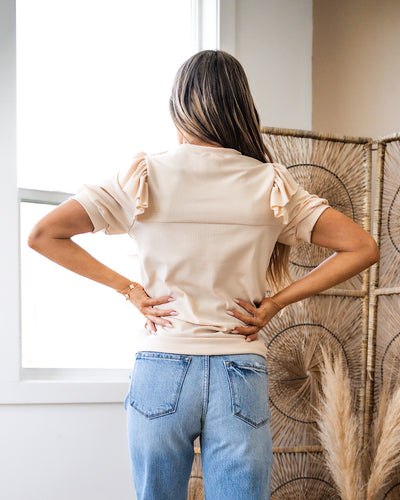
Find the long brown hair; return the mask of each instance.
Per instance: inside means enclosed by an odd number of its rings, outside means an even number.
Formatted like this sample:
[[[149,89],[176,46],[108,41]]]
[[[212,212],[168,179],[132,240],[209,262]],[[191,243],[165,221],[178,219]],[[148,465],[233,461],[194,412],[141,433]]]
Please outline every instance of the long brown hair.
[[[222,50],[203,50],[193,55],[182,64],[176,73],[169,102],[169,109],[175,126],[180,132],[209,143],[216,143],[223,147],[236,149],[246,156],[252,157],[264,163],[272,163],[272,158],[262,138],[260,119],[250,89],[246,73],[238,60],[230,54]],[[266,275],[266,279],[271,291],[275,293],[292,281],[289,269],[289,260],[290,246],[277,242],[272,253]]]

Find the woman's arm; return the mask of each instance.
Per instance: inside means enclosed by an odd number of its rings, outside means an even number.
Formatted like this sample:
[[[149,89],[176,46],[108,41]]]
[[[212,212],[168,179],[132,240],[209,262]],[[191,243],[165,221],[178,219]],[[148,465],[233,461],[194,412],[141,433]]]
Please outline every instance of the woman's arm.
[[[280,308],[309,297],[342,282],[359,273],[379,260],[380,256],[379,249],[373,237],[351,219],[335,209],[328,207],[322,212],[314,226],[311,235],[311,243],[335,250],[334,254],[329,257],[304,277],[294,282],[271,297],[265,297],[257,308],[238,297],[237,303],[251,315],[245,314],[240,311],[233,310],[229,313],[250,326],[237,326],[232,333],[246,335],[246,340],[251,341],[256,339],[260,330],[279,312]]]
[[[131,281],[100,262],[71,239],[74,235],[93,231],[94,227],[86,211],[78,201],[72,199],[63,203],[54,209],[35,224],[30,233],[27,242],[31,248],[58,264],[76,273],[117,290],[122,290],[128,286]],[[130,294],[132,303],[149,319],[154,323],[165,325],[171,322],[158,317],[171,312],[151,307],[168,301],[168,297],[155,299],[149,298],[142,287],[135,287]]]
[[[90,218],[81,204],[75,200],[69,200],[54,209],[34,225],[28,237],[28,245],[33,249],[56,263],[76,273],[115,289],[124,289],[129,285],[130,280],[112,270],[97,260],[76,243],[70,239],[74,235],[83,233],[92,232],[94,228]]]
[[[283,306],[296,302],[343,282],[367,268],[379,260],[380,252],[375,240],[369,233],[351,219],[333,208],[330,207],[323,211],[314,226],[310,242],[317,245],[335,250],[334,254],[329,257],[304,277],[296,281],[280,291],[272,297],[276,301]]]

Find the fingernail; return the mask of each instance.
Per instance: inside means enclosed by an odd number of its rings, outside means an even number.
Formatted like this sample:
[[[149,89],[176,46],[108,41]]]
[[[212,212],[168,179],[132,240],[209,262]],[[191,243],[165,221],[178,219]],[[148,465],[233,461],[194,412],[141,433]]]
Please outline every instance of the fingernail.
[[[233,332],[231,333],[237,333],[239,332],[235,329],[231,331]]]
[[[175,311],[172,311],[168,314],[173,315],[178,315],[179,313]]]
[[[170,302],[176,300],[175,298],[171,297],[169,299],[168,297],[168,302]]]
[[[232,316],[234,316],[234,313],[231,311],[226,311],[226,313]]]
[[[248,342],[252,341],[252,339],[248,338],[246,338],[247,343]]]
[[[240,303],[238,299],[234,298],[233,300],[235,300],[233,301],[240,305]]]
[[[170,323],[165,324],[164,326],[168,327],[172,327],[174,326]]]

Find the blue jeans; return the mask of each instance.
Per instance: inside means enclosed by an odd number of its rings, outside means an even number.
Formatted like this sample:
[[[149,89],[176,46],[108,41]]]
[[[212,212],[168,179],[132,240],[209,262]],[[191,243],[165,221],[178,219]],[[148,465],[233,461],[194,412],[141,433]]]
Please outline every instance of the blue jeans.
[[[136,354],[135,364],[130,374],[129,390],[124,402],[127,413],[127,432],[131,470],[138,500],[186,500],[189,480],[194,458],[194,440],[200,435],[201,460],[205,500],[270,500],[270,480],[273,458],[270,425],[269,390],[269,376],[264,356],[256,354],[195,355],[148,351],[141,351]]]

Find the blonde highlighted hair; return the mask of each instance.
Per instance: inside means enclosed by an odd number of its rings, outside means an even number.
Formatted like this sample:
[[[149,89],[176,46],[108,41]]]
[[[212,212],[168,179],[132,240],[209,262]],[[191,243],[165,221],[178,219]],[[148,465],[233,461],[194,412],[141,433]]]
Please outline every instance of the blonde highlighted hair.
[[[180,133],[195,137],[202,141],[228,148],[236,149],[246,156],[252,157],[264,163],[272,163],[272,158],[262,138],[260,119],[254,103],[245,71],[239,61],[230,54],[222,50],[203,50],[193,55],[181,65],[175,76],[169,101],[169,108],[173,122]],[[277,242],[272,253],[266,275],[267,283],[271,291],[275,293],[292,281],[289,269],[289,258],[290,246]]]

